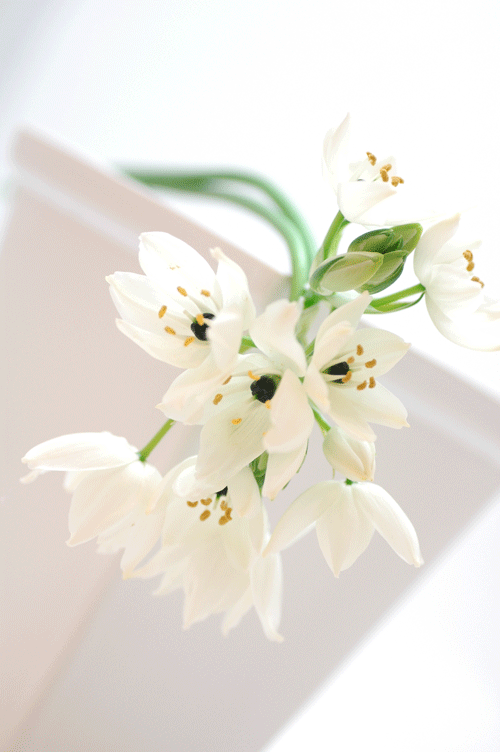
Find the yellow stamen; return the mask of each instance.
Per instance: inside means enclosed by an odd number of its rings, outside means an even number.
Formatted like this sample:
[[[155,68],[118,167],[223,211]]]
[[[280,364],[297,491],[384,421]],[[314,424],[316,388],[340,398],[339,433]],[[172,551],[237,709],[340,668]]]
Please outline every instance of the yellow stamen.
[[[473,259],[473,255],[471,251],[469,250],[467,250],[463,252],[463,257],[468,261],[472,261]]]
[[[376,382],[374,378],[375,377],[370,377],[369,384],[369,388],[374,388],[376,386]]]
[[[165,331],[170,334],[173,335],[177,334],[176,333],[176,331],[172,328],[168,326],[166,328],[165,326]]]
[[[359,390],[360,391],[366,388],[367,384],[367,382],[366,380],[364,381],[356,387],[358,391]]]
[[[186,501],[187,505],[191,507],[196,507],[198,503],[198,501]]]
[[[354,356],[350,356],[350,357],[346,359],[348,360],[346,361],[349,365],[350,364],[354,363],[355,359]]]
[[[196,318],[197,323],[201,326],[204,324],[204,317],[201,313],[197,315]]]
[[[187,292],[186,291],[183,287],[179,286],[178,285],[177,290],[182,296],[187,296]]]
[[[229,520],[233,519],[231,517],[232,508],[227,507],[225,514],[227,519]]]
[[[387,171],[390,171],[392,169],[392,165],[389,163],[385,165],[381,168]]]
[[[225,500],[223,500],[220,505],[220,507],[222,511],[226,511],[227,509],[227,501]]]
[[[223,396],[221,393],[217,393],[219,394],[216,394],[213,400],[213,404],[216,405],[222,400]]]
[[[224,385],[228,384],[231,380],[232,376],[230,376],[223,382],[223,386]]]
[[[209,517],[211,513],[210,510],[206,509],[200,516],[199,520],[203,521]]]
[[[400,184],[402,184],[405,182],[404,181],[401,177],[395,176],[394,175],[391,179],[391,184],[395,187]]]
[[[271,409],[271,400],[267,400],[264,404],[267,409]]]
[[[209,498],[200,499],[200,503],[205,506],[209,506],[212,502],[212,500],[209,496]]]
[[[195,339],[195,337],[191,336],[189,338],[188,336],[184,342],[184,346],[187,346],[192,343]]]
[[[376,157],[370,152],[366,152],[367,157],[371,165],[375,165],[376,161]]]
[[[469,262],[466,268],[468,272],[470,272],[474,270],[475,264],[473,262]]]
[[[259,377],[261,376],[253,374],[251,370],[248,371],[248,375],[253,381],[257,381],[261,378]]]
[[[383,168],[381,168],[379,172],[384,183],[389,181],[389,176],[387,170]]]
[[[352,376],[352,372],[350,371],[348,371],[342,378],[342,383],[346,383],[350,380]]]
[[[373,359],[365,363],[365,367],[368,368],[373,368],[377,363],[376,359]]]
[[[362,355],[364,351],[362,346],[358,344],[357,347],[356,352],[358,356],[360,356]]]
[[[202,289],[200,293],[206,297],[210,297],[210,292],[208,290]]]
[[[482,286],[480,287],[484,287],[484,283],[476,276],[475,276],[471,278],[472,281],[477,282]]]
[[[219,524],[222,525],[226,525],[229,520],[230,519],[225,516],[223,516],[219,518]]]
[[[233,425],[237,425],[241,423],[242,422],[242,418],[234,418],[236,419],[232,419],[232,421],[231,421]]]
[[[163,305],[160,309],[158,313],[159,318],[162,318],[167,310],[167,306],[165,305]]]

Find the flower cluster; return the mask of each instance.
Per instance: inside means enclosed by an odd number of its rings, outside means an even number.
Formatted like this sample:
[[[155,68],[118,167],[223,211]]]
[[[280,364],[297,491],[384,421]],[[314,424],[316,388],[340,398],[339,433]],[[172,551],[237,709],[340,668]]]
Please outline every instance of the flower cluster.
[[[147,232],[140,237],[139,261],[144,274],[118,272],[106,278],[119,315],[118,329],[153,357],[182,369],[157,406],[169,420],[141,452],[110,433],[81,433],[49,440],[29,451],[23,459],[32,472],[22,480],[28,481],[49,470],[65,471],[65,488],[73,494],[69,514],[70,546],[96,538],[99,552],[122,552],[121,566],[124,578],[161,576],[158,595],[181,587],[185,593],[184,622],[186,627],[215,613],[224,613],[223,630],[226,634],[253,605],[267,637],[280,642],[282,571],[280,553],[315,524],[320,548],[335,576],[357,561],[376,529],[403,560],[418,567],[423,562],[415,530],[404,512],[387,492],[375,483],[375,424],[398,428],[407,426],[407,413],[399,399],[380,383],[380,377],[397,364],[409,347],[399,336],[383,329],[358,327],[363,313],[388,312],[413,305],[424,296],[431,319],[443,334],[461,345],[485,349],[500,349],[500,306],[483,298],[483,283],[476,273],[473,252],[478,244],[464,245],[454,240],[459,217],[442,220],[423,233],[405,197],[406,183],[397,173],[393,157],[378,160],[371,152],[355,164],[348,165],[345,148],[350,118],[325,137],[324,170],[337,195],[339,210],[317,255],[306,264],[309,278],[299,279],[301,263],[294,266],[294,300],[277,300],[256,313],[244,271],[218,248],[211,251],[217,270],[187,244],[163,232]],[[265,499],[273,500],[302,467],[312,430],[322,431],[324,457],[345,480],[324,479],[305,491],[290,505],[272,532],[269,528]],[[201,427],[198,454],[169,469],[164,478],[146,459],[175,422]],[[418,285],[386,297],[374,297],[398,278],[411,252]],[[343,228],[350,222],[378,228],[356,238],[342,256],[338,253]],[[323,311],[328,310],[313,339],[307,331],[313,314]],[[419,219],[436,217],[429,211]]]

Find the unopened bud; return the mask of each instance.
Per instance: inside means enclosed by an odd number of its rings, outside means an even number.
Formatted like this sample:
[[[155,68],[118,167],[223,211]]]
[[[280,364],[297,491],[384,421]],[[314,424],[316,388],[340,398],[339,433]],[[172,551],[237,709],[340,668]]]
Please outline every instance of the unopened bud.
[[[313,290],[321,295],[328,295],[332,293],[356,289],[370,280],[383,263],[383,256],[378,253],[359,252],[361,253],[350,253],[325,260],[310,276],[310,285]]]

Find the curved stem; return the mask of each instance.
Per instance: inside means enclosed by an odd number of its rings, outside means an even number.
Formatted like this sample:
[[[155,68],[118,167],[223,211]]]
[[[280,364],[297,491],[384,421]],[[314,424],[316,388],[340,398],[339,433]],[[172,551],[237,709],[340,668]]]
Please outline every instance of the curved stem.
[[[418,284],[387,296],[379,298],[376,298],[371,301],[371,305],[374,307],[378,307],[380,305],[386,305],[388,304],[409,296],[420,293],[425,293],[425,288],[422,284],[418,283]]]
[[[336,255],[337,250],[342,234],[343,229],[350,223],[348,222],[340,211],[339,211],[334,218],[330,226],[317,256],[323,260]]]
[[[169,419],[162,427],[145,446],[145,447],[138,452],[138,457],[141,462],[145,462],[149,455],[174,424],[177,422],[173,419]]]

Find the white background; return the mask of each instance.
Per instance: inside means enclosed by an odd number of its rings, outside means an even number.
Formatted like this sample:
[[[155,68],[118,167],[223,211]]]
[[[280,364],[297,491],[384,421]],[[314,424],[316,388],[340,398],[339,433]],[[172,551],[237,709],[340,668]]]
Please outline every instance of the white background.
[[[500,133],[499,80],[499,5],[495,2],[356,2],[233,0],[192,1],[58,0],[3,0],[0,34],[2,179],[8,181],[7,145],[19,123],[29,123],[107,162],[120,165],[241,167],[259,172],[279,183],[301,207],[319,242],[333,216],[333,197],[321,178],[320,157],[323,134],[351,110],[366,151],[398,154],[402,176],[421,183],[458,210],[477,204],[478,235],[485,240],[480,276],[494,289],[500,277],[498,230]],[[491,624],[498,623],[498,603],[491,598],[491,573],[498,573],[498,514],[494,510],[462,541],[422,593],[393,619],[357,658],[277,749],[302,749],[313,736],[315,749],[361,749],[371,741],[361,729],[374,728],[374,749],[400,749],[395,724],[414,725],[415,747],[406,740],[404,749],[497,750],[499,742],[498,707],[500,697],[498,656]],[[500,396],[500,356],[459,350],[435,333],[421,307],[382,321],[432,357],[464,375],[465,379]],[[287,269],[286,252],[278,237],[243,214],[196,201],[172,203],[282,271]],[[386,682],[394,688],[394,712],[377,707],[377,687]],[[331,735],[328,707],[344,701],[343,723]],[[397,646],[398,624],[412,645]],[[418,634],[407,631],[417,610],[420,615]],[[439,725],[438,702],[450,723]],[[429,679],[436,655],[440,656],[439,670]],[[403,648],[412,660],[394,660]],[[450,632],[449,623],[464,625]]]

